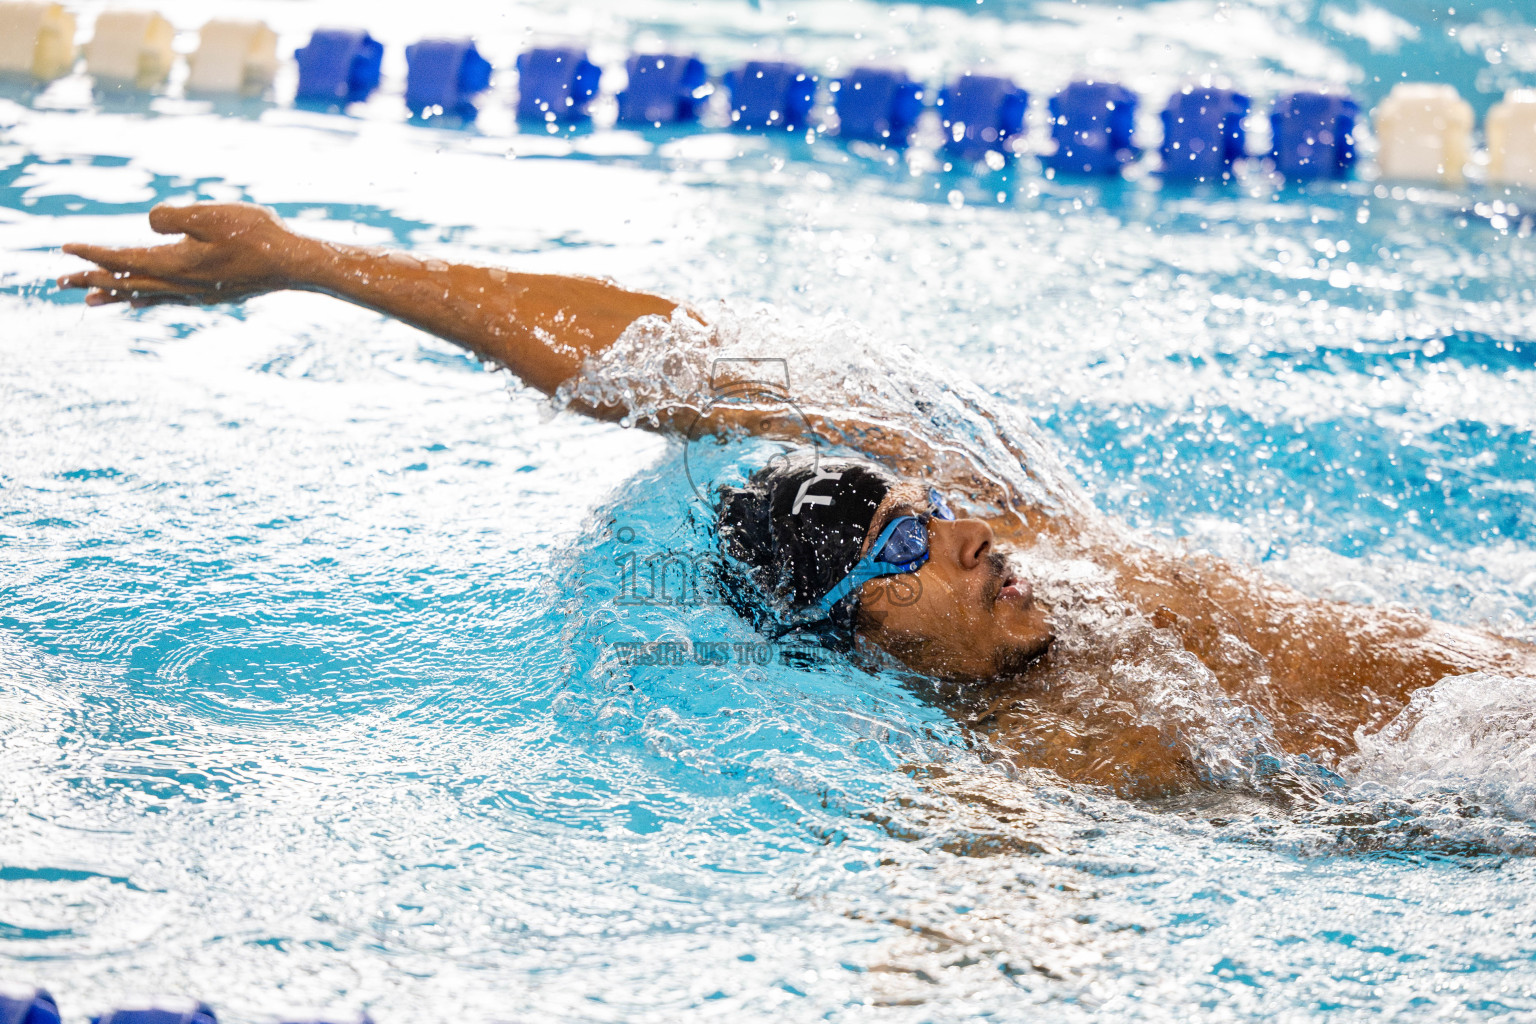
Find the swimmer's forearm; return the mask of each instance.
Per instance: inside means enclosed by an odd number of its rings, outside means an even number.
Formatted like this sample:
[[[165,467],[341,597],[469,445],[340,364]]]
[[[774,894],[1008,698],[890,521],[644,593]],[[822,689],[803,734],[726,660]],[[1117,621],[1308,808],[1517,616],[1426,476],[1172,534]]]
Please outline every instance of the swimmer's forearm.
[[[167,303],[204,304],[232,302],[283,289],[319,291],[391,315],[509,368],[529,385],[549,394],[580,371],[583,359],[610,346],[634,320],[649,314],[668,315],[676,304],[652,295],[628,291],[598,280],[550,275],[515,274],[498,269],[421,260],[404,253],[326,243],[294,233],[269,209],[249,204],[200,203],[189,206],[159,205],[150,212],[150,227],[161,234],[182,235],[181,240],[158,246],[117,248],[86,244],[65,245],[63,251],[97,264],[95,268],[65,274],[58,279],[59,288],[86,290],[86,304],[128,303],[137,307]],[[585,409],[596,415],[616,417],[626,410]]]
[[[494,268],[419,259],[403,252],[331,244],[297,236],[291,258],[290,287],[325,293],[391,316],[465,348],[481,358],[506,366],[527,384],[549,395],[579,372],[584,359],[611,346],[629,325],[645,315],[669,315],[677,303],[652,295],[624,290],[610,283],[587,278],[516,273]]]
[[[271,209],[244,203],[198,203],[187,206],[159,205],[150,211],[149,226],[159,234],[183,236],[167,244],[142,247],[109,247],[86,243],[65,245],[62,250],[97,266],[60,275],[60,289],[83,289],[87,305],[222,304],[287,289],[322,292],[399,319],[508,368],[528,385],[550,395],[579,374],[586,359],[609,348],[635,320],[651,315],[670,316],[677,303],[589,278],[513,273],[500,269],[419,259],[406,253],[328,243],[294,233]],[[843,430],[823,416],[794,415],[774,401],[771,408],[715,407],[704,415],[683,405],[640,419],[645,427],[694,433],[733,431],[803,439],[806,434],[843,441]],[[866,431],[855,422],[847,428],[862,435],[864,447],[887,454],[897,463],[930,466],[932,454],[899,431]],[[597,408],[576,401],[572,408],[605,419],[621,419],[633,410],[616,406]]]

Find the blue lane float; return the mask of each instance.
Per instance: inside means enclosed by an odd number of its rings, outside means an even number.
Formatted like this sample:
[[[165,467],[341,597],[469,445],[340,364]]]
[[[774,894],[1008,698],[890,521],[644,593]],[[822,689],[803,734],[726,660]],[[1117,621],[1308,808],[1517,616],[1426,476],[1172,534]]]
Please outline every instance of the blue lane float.
[[[1196,182],[1216,182],[1230,180],[1235,162],[1245,157],[1246,133],[1242,124],[1250,109],[1250,97],[1233,90],[1213,87],[1190,86],[1171,97],[1161,115],[1164,132],[1161,151],[1165,179]]]
[[[296,100],[303,102],[344,105],[365,100],[379,86],[383,46],[363,30],[321,29],[315,31],[307,45],[295,51],[299,72]]]
[[[217,1024],[216,1013],[208,1004],[199,1000],[170,998],[143,1006],[119,1007],[89,1018],[92,1024]],[[16,987],[0,984],[0,1024],[60,1024],[61,1016],[57,1002],[47,990],[33,987]],[[284,1018],[282,1024],[375,1024],[365,1011],[354,1015]]]
[[[725,73],[724,82],[729,93],[732,127],[745,131],[797,131],[805,126],[815,100],[818,78],[800,65],[791,62],[773,61],[754,61]]]
[[[840,136],[896,147],[908,145],[924,108],[924,87],[898,68],[857,66],[831,88],[836,125],[815,125],[812,118],[820,78],[802,65],[787,61],[752,61],[723,75],[732,126],[742,131],[785,132],[836,127]],[[1050,100],[1053,149],[1042,157],[1049,174],[1113,175],[1142,156],[1133,138],[1137,96],[1118,84],[1088,80],[1071,82]],[[1170,99],[1163,113],[1162,174],[1170,180],[1228,181],[1236,162],[1246,156],[1243,122],[1252,105],[1247,95],[1218,87],[1187,87]],[[1355,161],[1354,130],[1362,112],[1353,97],[1339,91],[1296,91],[1276,98],[1270,113],[1273,144],[1266,158],[1278,174],[1296,181],[1346,178]],[[1028,94],[1006,77],[965,73],[941,90],[935,105],[945,132],[943,150],[947,158],[973,161],[1015,151],[1015,137],[1023,135]],[[469,39],[431,38],[408,46],[405,103],[415,116],[476,117],[474,98],[489,88],[493,69]],[[294,55],[298,65],[297,102],[335,107],[365,100],[379,87],[383,46],[362,29],[318,29]],[[628,58],[629,86],[618,95],[619,124],[656,126],[698,121],[709,89],[709,69],[693,54],[633,54]],[[602,74],[580,48],[539,48],[519,55],[518,117],[545,123],[586,121]],[[97,76],[122,78],[138,66],[145,89],[164,77],[160,35],[168,37],[171,25],[154,15],[106,12],[85,52],[87,67]],[[270,79],[272,32],[260,23],[214,21],[204,27],[199,51],[190,60],[188,89],[222,89],[236,64],[247,82]],[[1413,124],[1405,146],[1412,150],[1420,134],[1436,144],[1443,128]],[[1504,180],[1500,144],[1494,144],[1495,180]],[[1445,179],[1452,171],[1417,172]],[[1456,107],[1452,120],[1469,121]],[[1490,114],[1490,141],[1497,124]]]
[[[689,123],[697,120],[703,106],[708,77],[706,66],[695,56],[682,54],[634,54],[626,62],[628,85],[618,96],[618,123],[660,125]]]
[[[492,65],[476,51],[473,41],[466,39],[426,39],[405,48],[408,70],[405,100],[407,107],[418,116],[435,112],[471,119],[477,114],[473,99],[489,87]]]
[[[1278,172],[1292,180],[1341,179],[1346,177],[1355,160],[1353,131],[1360,110],[1354,99],[1346,94],[1297,90],[1276,99],[1270,116],[1273,140],[1270,156]]]
[[[965,72],[941,90],[936,105],[945,134],[944,151],[949,157],[972,161],[981,160],[989,152],[1008,153],[1010,139],[1023,133],[1029,95],[1009,77]]]
[[[91,1019],[92,1024],[217,1024],[216,1014],[206,1003],[189,1000],[184,1003],[156,1006],[113,1009]]]
[[[578,48],[548,47],[529,50],[519,54],[516,63],[519,79],[516,113],[519,119],[563,123],[583,121],[589,117],[590,103],[597,93],[602,71],[588,59],[586,51]]]
[[[56,1002],[46,989],[30,988],[26,989],[0,989],[0,1024],[60,1024],[61,1016]]]
[[[834,83],[834,105],[838,118],[838,134],[841,138],[874,142],[899,147],[906,145],[923,109],[923,88],[902,70],[877,67],[857,67]]]
[[[1116,175],[1126,165],[1136,160],[1141,153],[1134,143],[1134,120],[1137,98],[1131,91],[1116,83],[1081,80],[1071,83],[1051,98],[1049,105],[1056,151],[1045,160],[1046,166],[1057,172],[1090,175]]]

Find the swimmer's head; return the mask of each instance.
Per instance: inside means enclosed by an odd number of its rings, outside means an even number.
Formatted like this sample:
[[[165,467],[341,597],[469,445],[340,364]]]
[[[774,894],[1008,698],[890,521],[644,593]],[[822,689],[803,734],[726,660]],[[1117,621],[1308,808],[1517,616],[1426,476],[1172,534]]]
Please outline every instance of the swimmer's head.
[[[723,488],[718,509],[718,525],[723,551],[747,569],[751,586],[763,595],[779,618],[790,623],[822,619],[816,605],[858,562],[869,523],[897,480],[895,476],[877,464],[866,460],[822,456],[812,449],[778,456],[750,477],[743,488]],[[852,607],[838,607],[828,619],[831,633],[853,634]]]
[[[1047,650],[1053,635],[1028,583],[1014,576],[996,546],[987,522],[969,517],[949,521],[935,516],[928,486],[903,480],[868,460],[822,457],[807,451],[778,458],[752,476],[744,487],[724,489],[718,510],[722,548],[733,560],[746,567],[752,588],[765,597],[778,619],[813,623],[821,637],[851,647],[855,636],[877,645],[920,672],[949,679],[980,679],[1018,673]],[[824,613],[820,601],[858,564],[893,521],[902,516],[919,517],[927,536],[928,559],[912,571],[869,579]],[[737,591],[732,604],[761,620],[748,606]]]

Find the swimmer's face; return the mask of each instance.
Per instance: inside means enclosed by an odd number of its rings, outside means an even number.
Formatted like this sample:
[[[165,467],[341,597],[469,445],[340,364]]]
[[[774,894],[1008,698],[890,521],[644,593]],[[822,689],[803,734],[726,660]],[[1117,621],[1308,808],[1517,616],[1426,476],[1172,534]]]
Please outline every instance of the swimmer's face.
[[[916,671],[949,679],[981,679],[1017,674],[1047,650],[1053,638],[1044,611],[1034,604],[1031,584],[1013,576],[994,546],[993,531],[984,520],[964,518],[949,521],[933,519],[927,523],[930,556],[914,574],[882,577],[866,582],[860,591],[860,635],[888,651]],[[898,515],[928,512],[927,487],[904,482],[893,488],[878,508],[865,539],[864,553],[887,523]]]

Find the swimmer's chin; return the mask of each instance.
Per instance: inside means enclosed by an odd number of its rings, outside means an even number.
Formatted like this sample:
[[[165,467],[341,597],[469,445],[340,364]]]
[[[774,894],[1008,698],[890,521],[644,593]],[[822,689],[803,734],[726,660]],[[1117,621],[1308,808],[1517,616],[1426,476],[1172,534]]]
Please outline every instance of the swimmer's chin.
[[[995,674],[996,678],[1010,678],[1024,675],[1042,662],[1050,651],[1055,639],[1054,633],[1049,632],[1033,643],[1012,648],[999,653]]]
[[[954,663],[922,666],[911,665],[921,671],[925,671],[935,678],[949,684],[966,685],[987,684],[1024,678],[1043,664],[1055,640],[1054,634],[1048,632],[1028,642],[1014,644],[997,650],[986,667],[975,665],[967,667]]]

